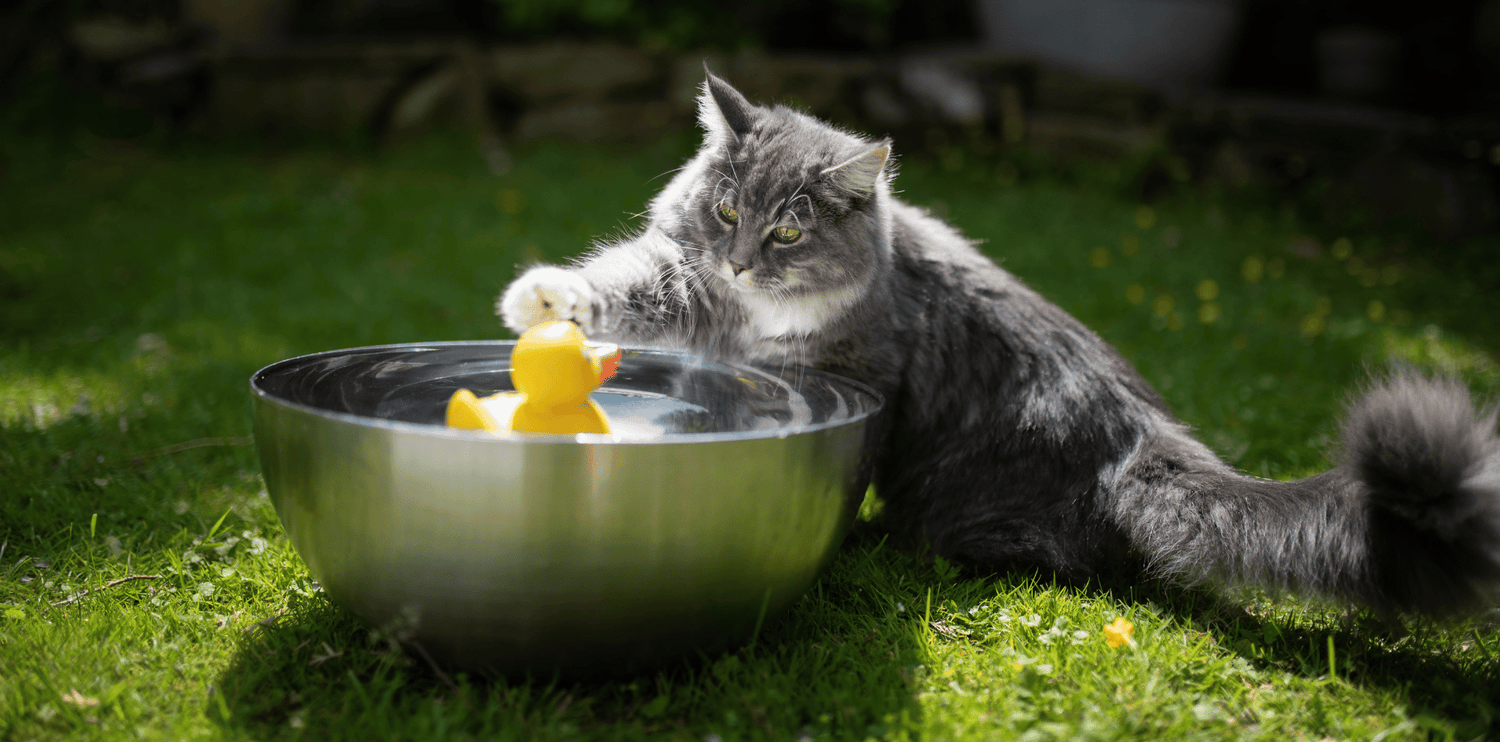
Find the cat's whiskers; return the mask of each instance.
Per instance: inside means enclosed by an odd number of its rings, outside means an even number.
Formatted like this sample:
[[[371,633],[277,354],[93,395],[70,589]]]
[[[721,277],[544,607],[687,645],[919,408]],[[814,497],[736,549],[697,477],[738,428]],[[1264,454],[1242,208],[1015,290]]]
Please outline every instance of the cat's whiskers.
[[[796,381],[796,386],[800,387],[802,369],[808,365],[808,342],[809,334],[793,333],[797,354],[797,368],[798,377]],[[786,285],[786,300],[788,305],[792,306],[792,289]],[[781,285],[785,286],[783,281]]]
[[[805,336],[798,333],[790,333],[791,352],[783,351],[783,374],[785,373],[786,359],[794,359],[794,368],[799,368],[805,364]],[[793,310],[792,294],[791,290],[784,282],[777,279],[778,295],[782,304],[788,312]]]
[[[732,157],[726,158],[726,162],[730,168],[732,175],[733,173],[735,185],[739,187],[739,177],[734,164],[735,160]]]
[[[789,344],[785,339],[787,334],[775,339],[781,347],[782,362],[781,367],[781,374],[785,375],[787,364],[793,355],[792,351],[796,351],[797,359],[796,366],[805,365],[805,338],[796,333],[789,333],[792,339]],[[765,287],[773,303],[777,305],[779,310],[789,313],[795,309],[792,299],[792,290],[782,279],[773,277]]]
[[[740,187],[738,176],[734,171],[732,161],[730,164],[731,170],[731,174],[727,175],[716,168],[710,166],[708,169],[715,174],[720,175],[720,179],[714,186],[716,190],[722,187],[724,182],[728,181],[733,190],[738,190]]]
[[[780,208],[790,210],[795,202],[800,199],[806,199],[808,203],[808,209],[811,214],[812,208],[812,202],[809,195],[801,193],[802,188],[806,185],[806,178],[799,183],[790,196],[782,201]]]
[[[679,303],[686,304],[691,287],[689,285],[691,275],[685,261],[691,259],[685,256],[683,260],[663,264],[661,272],[653,285],[653,294],[658,301],[674,300]]]
[[[667,170],[649,179],[647,183],[652,182],[664,176],[681,172],[689,167],[690,163],[685,163],[681,166]]]
[[[683,342],[688,343],[696,335],[699,312],[695,311],[694,298],[698,297],[700,301],[704,294],[701,274],[694,266],[687,264],[679,264],[675,269],[675,274],[680,283],[682,312],[685,316]]]
[[[710,302],[709,292],[704,290],[708,281],[712,279],[705,269],[708,263],[707,258],[709,251],[707,247],[679,239],[677,243],[682,250],[682,260],[669,266],[672,275],[678,282],[683,312],[686,317],[684,343],[690,343],[697,330],[698,313],[693,304],[694,297],[706,305]]]
[[[717,199],[719,204],[723,204],[734,196],[738,194],[738,183],[727,177],[721,178],[715,185],[714,190],[714,194]],[[728,186],[724,186],[727,180]]]
[[[786,199],[785,203],[789,205],[793,201],[798,198],[802,189],[807,183],[805,176],[799,183],[797,187],[794,190],[791,196]]]

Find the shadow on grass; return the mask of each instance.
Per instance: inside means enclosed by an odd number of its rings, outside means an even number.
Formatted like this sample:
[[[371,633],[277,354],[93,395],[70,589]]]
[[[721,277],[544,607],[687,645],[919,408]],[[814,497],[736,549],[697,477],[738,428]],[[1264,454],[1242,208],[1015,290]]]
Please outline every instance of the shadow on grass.
[[[1044,590],[1051,581],[1017,574],[934,584],[919,558],[890,549],[873,532],[856,530],[824,577],[785,616],[762,633],[753,647],[666,665],[654,673],[601,681],[443,674],[318,594],[297,594],[276,624],[252,629],[217,682],[209,713],[221,726],[257,737],[425,738],[452,735],[507,739],[589,735],[616,738],[811,738],[859,739],[921,729],[923,717],[917,696],[921,667],[934,661],[921,633],[923,596],[931,590],[935,607],[953,591],[989,593],[1029,582]],[[1285,601],[1268,603],[1157,582],[1117,579],[1068,589],[1083,596],[1138,606],[1178,623],[1189,641],[1200,637],[1249,662],[1284,696],[1283,673],[1299,679],[1313,726],[1322,703],[1335,715],[1338,686],[1368,689],[1398,700],[1419,723],[1463,739],[1493,735],[1500,695],[1494,650],[1477,637],[1463,650],[1472,626],[1413,624],[1409,631],[1370,619]]]
[[[1285,673],[1308,680],[1388,691],[1404,699],[1408,714],[1420,721],[1444,720],[1453,726],[1452,739],[1488,738],[1500,733],[1500,642],[1481,640],[1480,632],[1494,630],[1471,622],[1407,621],[1401,625],[1382,620],[1367,612],[1306,604],[1288,598],[1270,602],[1250,596],[1229,596],[1204,588],[1187,588],[1155,580],[1134,582],[1112,581],[1088,590],[1127,604],[1156,606],[1164,616],[1170,616],[1263,671]]]
[[[219,701],[210,703],[210,716],[223,726],[259,737],[304,736],[311,738],[426,738],[453,734],[516,739],[583,734],[614,738],[703,737],[788,739],[797,737],[859,739],[919,725],[921,712],[913,688],[914,670],[925,660],[916,622],[895,609],[895,597],[920,592],[910,560],[881,547],[878,541],[855,537],[816,585],[782,619],[769,625],[753,644],[715,656],[668,663],[653,674],[585,681],[562,678],[447,675],[318,594],[296,595],[287,611],[273,624],[253,628],[216,684]]]

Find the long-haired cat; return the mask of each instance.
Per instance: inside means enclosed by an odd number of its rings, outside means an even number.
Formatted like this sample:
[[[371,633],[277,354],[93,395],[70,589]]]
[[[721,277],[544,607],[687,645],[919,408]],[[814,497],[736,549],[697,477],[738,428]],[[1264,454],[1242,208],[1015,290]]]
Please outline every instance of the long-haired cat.
[[[1500,453],[1495,410],[1477,411],[1462,385],[1406,371],[1375,383],[1351,408],[1344,426],[1344,461],[1334,469],[1299,481],[1267,481],[1235,471],[1194,438],[1130,364],[1093,332],[986,258],[953,228],[891,195],[890,142],[872,142],[785,107],[758,107],[710,72],[698,102],[703,146],[650,204],[650,224],[637,236],[601,246],[574,267],[532,267],[506,289],[496,308],[516,333],[546,319],[573,319],[590,335],[619,342],[673,345],[736,361],[806,364],[867,382],[886,395],[889,427],[874,475],[890,526],[939,555],[983,568],[1044,569],[1076,580],[1127,564],[1143,564],[1156,575],[1193,582],[1249,583],[1357,601],[1383,613],[1445,614],[1488,605],[1500,580]]]

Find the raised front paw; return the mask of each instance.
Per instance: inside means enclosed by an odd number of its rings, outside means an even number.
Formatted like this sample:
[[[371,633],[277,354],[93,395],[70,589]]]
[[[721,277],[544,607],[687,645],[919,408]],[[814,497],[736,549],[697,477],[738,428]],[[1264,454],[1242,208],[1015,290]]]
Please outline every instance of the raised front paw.
[[[576,323],[588,334],[596,330],[593,325],[596,295],[589,283],[574,271],[552,266],[539,266],[528,271],[519,277],[506,289],[497,302],[497,311],[506,327],[518,334],[540,323],[559,320],[570,320]]]

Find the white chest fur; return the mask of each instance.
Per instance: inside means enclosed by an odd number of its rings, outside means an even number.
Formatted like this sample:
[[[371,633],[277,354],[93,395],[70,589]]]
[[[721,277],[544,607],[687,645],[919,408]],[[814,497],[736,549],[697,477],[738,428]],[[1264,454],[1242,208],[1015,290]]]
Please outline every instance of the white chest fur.
[[[746,330],[753,340],[781,338],[789,336],[805,336],[815,333],[842,315],[861,296],[858,288],[852,287],[833,291],[799,296],[773,298],[762,294],[739,293],[737,297],[745,309],[748,316]]]

